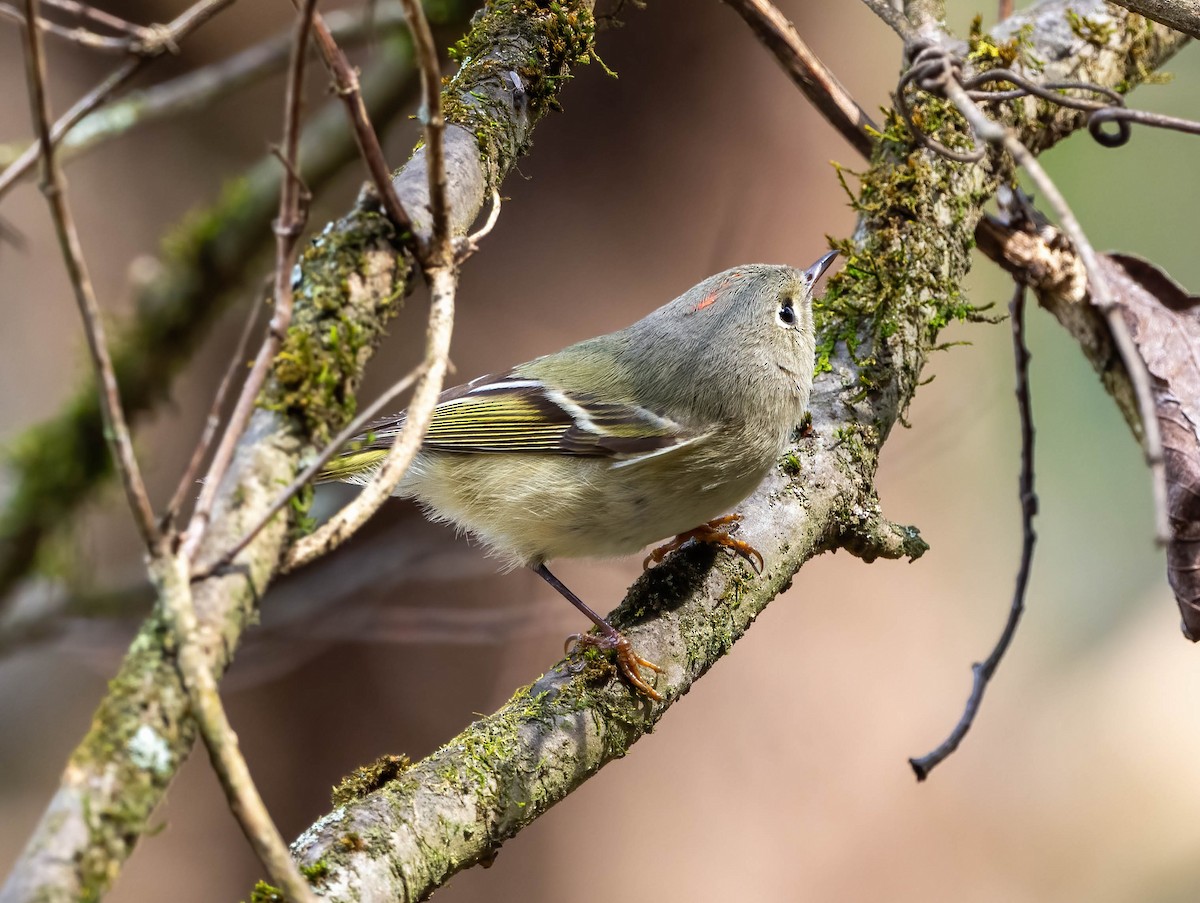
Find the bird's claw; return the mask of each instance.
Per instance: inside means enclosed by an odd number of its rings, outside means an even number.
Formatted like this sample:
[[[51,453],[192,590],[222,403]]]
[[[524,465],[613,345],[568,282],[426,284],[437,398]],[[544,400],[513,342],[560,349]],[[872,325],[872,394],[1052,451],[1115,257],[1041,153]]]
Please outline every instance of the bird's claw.
[[[742,519],[740,514],[731,514],[710,521],[694,529],[678,535],[673,539],[651,551],[643,562],[643,568],[648,569],[654,564],[658,564],[670,553],[680,548],[690,540],[724,547],[745,560],[757,574],[762,574],[766,562],[760,552],[748,543],[734,538],[729,534]]]
[[[612,634],[574,634],[568,637],[565,643],[565,652],[569,656],[581,646],[588,646],[602,650],[615,650],[617,665],[621,673],[636,691],[656,702],[664,699],[641,675],[641,668],[646,668],[655,673],[663,673],[663,669],[654,663],[641,657],[634,649],[628,639],[614,629]],[[583,668],[583,662],[568,664],[568,669],[573,673],[579,673]]]

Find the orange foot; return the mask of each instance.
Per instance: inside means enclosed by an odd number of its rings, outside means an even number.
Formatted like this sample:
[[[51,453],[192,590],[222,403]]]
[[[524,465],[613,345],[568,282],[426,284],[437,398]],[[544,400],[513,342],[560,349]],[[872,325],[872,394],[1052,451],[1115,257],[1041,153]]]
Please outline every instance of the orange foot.
[[[581,634],[574,634],[568,637],[566,643],[566,651],[568,655],[578,646],[590,646],[602,650],[615,649],[618,667],[625,678],[638,692],[655,701],[662,701],[663,697],[648,683],[642,677],[640,669],[644,667],[655,673],[662,673],[662,668],[638,655],[628,640],[614,629],[611,635]]]
[[[733,538],[729,533],[742,519],[740,514],[732,514],[717,518],[690,531],[680,534],[670,541],[656,548],[644,559],[643,566],[646,570],[653,564],[659,564],[669,553],[678,549],[690,540],[716,545],[730,549],[733,553],[745,559],[757,573],[761,574],[765,563],[762,555],[748,543]]]

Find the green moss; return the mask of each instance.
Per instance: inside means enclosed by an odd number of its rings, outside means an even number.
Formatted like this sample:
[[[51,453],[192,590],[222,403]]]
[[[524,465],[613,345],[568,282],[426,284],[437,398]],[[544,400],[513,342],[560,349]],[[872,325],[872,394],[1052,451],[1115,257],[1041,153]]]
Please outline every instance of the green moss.
[[[1116,30],[1116,25],[1111,18],[1099,19],[1094,19],[1081,15],[1068,6],[1065,13],[1068,24],[1075,35],[1097,48],[1106,46]]]
[[[406,755],[383,755],[368,765],[359,767],[332,789],[331,799],[334,806],[341,806],[362,798],[396,779],[411,767],[411,762]]]
[[[95,806],[94,797],[84,817],[91,836],[78,866],[85,898],[100,899],[114,880],[117,869],[137,839],[146,832],[148,820],[176,766],[171,759],[172,750],[191,743],[192,723],[162,724],[148,737],[144,725],[143,685],[149,679],[177,681],[159,690],[166,695],[185,693],[173,668],[164,666],[164,652],[172,647],[162,619],[155,615],[147,622],[132,645],[119,674],[110,683],[88,733],[72,757],[70,767],[89,771],[97,767],[107,768],[108,779],[123,789],[106,807]],[[152,759],[134,753],[150,744],[157,750]]]
[[[800,474],[802,470],[800,459],[794,452],[789,452],[780,461],[779,466],[782,473],[789,476],[796,476]]]
[[[1159,40],[1154,22],[1141,16],[1129,13],[1128,26],[1133,35],[1126,58],[1126,77],[1120,80],[1114,88],[1120,93],[1127,93],[1135,86],[1141,84],[1165,84],[1172,80],[1172,74],[1155,70],[1153,60],[1157,55]]]
[[[322,882],[329,876],[330,870],[330,865],[323,859],[309,865],[299,867],[303,877],[311,884],[317,884]]]
[[[977,14],[970,24],[968,35],[968,49],[967,61],[977,72],[995,68],[1012,68],[1016,66],[1034,71],[1040,71],[1044,64],[1031,53],[1033,29],[1032,23],[1026,23],[1011,37],[1005,41],[998,41],[982,30],[982,17]]]
[[[250,897],[249,903],[288,903],[287,898],[284,893],[283,890],[264,881],[260,880],[255,884]]]
[[[311,532],[316,527],[316,519],[308,515],[315,492],[314,487],[310,484],[302,488],[289,502],[292,515],[289,537],[291,542]]]
[[[304,276],[297,289],[295,314],[274,365],[274,378],[264,396],[263,406],[295,419],[307,435],[320,444],[332,436],[354,413],[356,393],[363,367],[384,329],[384,323],[394,314],[406,289],[408,268],[405,257],[395,253],[396,232],[384,215],[360,208],[318,236],[302,254],[298,265]],[[390,266],[390,291],[371,297],[371,309],[347,308],[353,285],[380,275],[372,269],[382,264]]]
[[[460,62],[460,69],[448,82],[443,97],[444,118],[475,133],[483,159],[505,168],[512,158],[528,149],[528,127],[550,109],[559,109],[558,94],[563,80],[570,78],[572,67],[598,60],[595,50],[595,20],[587,4],[576,2],[542,2],[538,0],[492,0],[474,17],[472,28],[451,50],[451,56]],[[519,83],[518,97],[528,110],[528,123],[523,123],[507,114],[507,108],[514,91],[514,77]]]
[[[916,145],[901,117],[889,110],[877,136],[876,163],[869,172],[861,175],[858,193],[852,195],[851,207],[872,224],[875,241],[863,247],[850,240],[831,242],[845,260],[842,270],[830,279],[825,294],[813,303],[817,336],[816,373],[832,371],[836,349],[844,347],[858,366],[858,397],[875,390],[895,363],[886,349],[906,338],[898,334],[912,323],[923,323],[919,343],[927,348],[950,321],[977,321],[981,312],[963,296],[959,287],[974,236],[966,221],[977,202],[955,180],[970,164],[932,163],[930,153]],[[966,139],[961,118],[943,101],[920,93],[911,99],[914,122],[944,144],[959,145]],[[957,262],[949,267],[938,262],[952,252]],[[946,234],[954,235],[959,248],[946,248]]]
[[[555,716],[548,693],[530,694],[529,687],[517,691],[504,708],[491,717],[474,722],[458,739],[461,765],[456,777],[457,782],[465,781],[474,791],[486,797],[494,794],[497,789],[491,782],[496,778],[503,780],[505,774],[516,760],[519,748],[517,734],[523,724],[530,722],[547,722]]]

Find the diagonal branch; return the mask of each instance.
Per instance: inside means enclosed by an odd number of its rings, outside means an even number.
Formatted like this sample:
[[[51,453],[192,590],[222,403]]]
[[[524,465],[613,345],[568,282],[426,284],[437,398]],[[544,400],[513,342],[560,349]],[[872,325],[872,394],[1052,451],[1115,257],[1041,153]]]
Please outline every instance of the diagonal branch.
[[[844,270],[833,279],[819,309],[818,379],[811,402],[812,434],[796,443],[781,467],[743,507],[743,538],[764,553],[768,565],[761,577],[699,548],[673,557],[635,583],[614,621],[643,654],[664,666],[662,705],[634,697],[602,666],[571,675],[562,665],[515,695],[505,708],[475,723],[428,758],[379,788],[369,787],[322,818],[294,844],[293,851],[305,864],[324,863],[322,894],[340,900],[413,900],[421,898],[455,872],[494,856],[497,847],[637,741],[739,637],[808,559],[841,543],[844,531],[853,533],[860,554],[879,513],[872,486],[879,449],[921,382],[921,371],[944,322],[973,315],[959,294],[983,205],[1012,172],[998,153],[977,166],[948,161],[914,146],[894,117],[885,127],[855,205],[863,219],[854,239],[838,245],[849,257]],[[1012,28],[1031,22],[1031,52],[1047,62],[1047,78],[1063,76],[1067,66],[1086,65],[1091,79],[1103,84],[1132,83],[1162,64],[1181,44],[1180,36],[1158,27],[1149,32],[1095,0],[1072,3],[1080,13],[1114,26],[1112,41],[1098,48],[1060,28],[1037,29],[1038,15],[1062,21],[1066,4],[1051,0],[1013,18]],[[1050,117],[1022,109],[1012,115],[1019,137],[1044,149],[1085,125],[1082,114],[1061,111]],[[880,539],[878,549],[895,555],[895,543]],[[343,843],[348,836],[363,838],[359,846]]]
[[[873,144],[866,129],[877,130],[869,115],[856,103],[848,91],[803,41],[790,21],[768,0],[726,0],[742,17],[762,42],[773,54],[802,93],[862,156],[870,158]]]

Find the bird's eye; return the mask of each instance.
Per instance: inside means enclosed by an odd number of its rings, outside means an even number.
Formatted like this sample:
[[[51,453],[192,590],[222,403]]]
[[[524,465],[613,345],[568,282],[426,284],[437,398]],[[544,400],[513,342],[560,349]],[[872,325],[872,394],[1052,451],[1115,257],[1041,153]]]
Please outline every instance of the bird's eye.
[[[777,319],[781,326],[788,327],[794,326],[796,321],[796,315],[791,298],[785,298],[781,303],[777,315]]]

